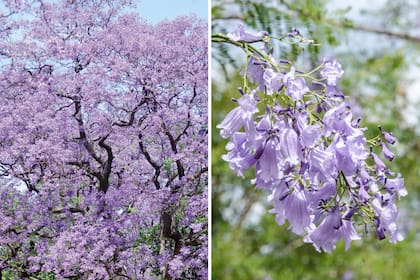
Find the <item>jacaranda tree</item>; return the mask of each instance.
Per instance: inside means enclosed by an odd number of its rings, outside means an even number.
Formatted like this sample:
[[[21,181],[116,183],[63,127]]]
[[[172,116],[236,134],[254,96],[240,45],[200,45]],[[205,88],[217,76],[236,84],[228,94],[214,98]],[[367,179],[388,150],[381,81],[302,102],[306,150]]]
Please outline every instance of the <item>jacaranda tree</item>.
[[[143,22],[126,0],[39,0],[31,1],[7,0],[0,4],[0,245],[0,276],[15,279],[207,279],[207,47],[206,24],[195,17],[183,17],[153,25]]]

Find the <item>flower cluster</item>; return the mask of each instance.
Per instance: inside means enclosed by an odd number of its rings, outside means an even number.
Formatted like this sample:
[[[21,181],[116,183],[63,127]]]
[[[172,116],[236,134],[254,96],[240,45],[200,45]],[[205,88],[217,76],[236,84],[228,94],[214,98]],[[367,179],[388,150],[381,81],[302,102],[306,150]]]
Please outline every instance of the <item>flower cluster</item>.
[[[397,228],[396,222],[397,214],[396,199],[407,194],[402,177],[391,172],[375,152],[382,150],[384,159],[392,161],[394,156],[387,146],[394,144],[396,140],[394,136],[380,127],[377,137],[367,140],[363,128],[359,127],[360,119],[353,119],[352,111],[338,85],[338,81],[344,73],[339,61],[326,57],[318,67],[307,73],[296,70],[290,61],[277,61],[271,56],[268,34],[261,32],[255,34],[240,27],[234,36],[217,35],[217,41],[229,43],[243,47],[247,54],[248,63],[243,73],[244,87],[240,89],[241,98],[232,100],[239,105],[230,112],[218,126],[221,136],[229,139],[223,159],[228,162],[231,169],[241,176],[245,170],[255,167],[255,177],[253,181],[257,188],[265,190],[272,204],[277,223],[281,225],[288,221],[291,231],[304,237],[304,241],[313,244],[318,251],[331,252],[339,240],[344,240],[346,249],[350,246],[351,241],[361,239],[358,229],[364,224],[366,232],[371,224],[374,228],[379,239],[384,239],[388,234],[390,242],[394,243],[403,239]],[[257,38],[264,44],[262,48],[254,45]],[[302,36],[296,31],[285,36],[292,37]]]

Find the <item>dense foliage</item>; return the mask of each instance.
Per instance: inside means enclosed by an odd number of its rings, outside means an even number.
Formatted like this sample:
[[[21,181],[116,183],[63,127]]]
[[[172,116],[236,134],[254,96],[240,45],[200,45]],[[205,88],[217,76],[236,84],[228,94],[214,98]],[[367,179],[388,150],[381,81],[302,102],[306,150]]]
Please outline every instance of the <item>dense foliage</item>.
[[[125,0],[33,1],[4,1],[0,9],[0,201],[0,276],[15,279],[207,279],[207,24],[194,17],[183,17],[153,25],[144,23]]]

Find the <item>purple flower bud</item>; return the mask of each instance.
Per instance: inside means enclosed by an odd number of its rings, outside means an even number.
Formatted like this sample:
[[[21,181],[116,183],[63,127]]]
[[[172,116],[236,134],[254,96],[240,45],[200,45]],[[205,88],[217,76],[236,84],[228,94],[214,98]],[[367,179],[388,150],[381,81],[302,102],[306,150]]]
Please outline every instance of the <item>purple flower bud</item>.
[[[363,203],[367,202],[370,198],[370,196],[366,190],[364,186],[362,186],[359,188],[359,192],[358,194],[360,199]]]
[[[383,162],[375,153],[371,152],[370,154],[375,163],[376,169],[380,171],[384,171],[386,169],[386,165]]]
[[[245,25],[241,23],[237,25],[236,30],[235,30],[227,35],[230,39],[234,41],[253,42],[262,40],[263,37],[268,35],[269,34],[265,31],[261,31],[257,32],[250,31],[245,29]]]
[[[392,145],[396,142],[396,137],[393,136],[391,132],[387,132],[383,131],[382,134],[387,142]]]
[[[354,119],[351,123],[351,126],[355,128],[359,128],[360,126],[361,118],[356,118],[358,119]]]
[[[285,64],[289,64],[290,66],[291,62],[290,61],[281,59],[282,60],[279,60],[280,63]]]
[[[323,109],[323,107],[321,105],[321,103],[318,103],[316,111],[319,115],[322,111]]]
[[[391,161],[394,159],[394,155],[388,148],[384,142],[381,142],[382,149],[384,157],[388,160]]]
[[[379,125],[378,124],[378,129],[379,129],[383,137],[385,138],[386,142],[387,142],[392,145],[396,142],[396,137],[393,136],[391,132],[389,132],[383,131],[381,126]]]
[[[371,177],[365,168],[364,167],[359,170],[360,178],[363,184],[366,185],[371,179]]]
[[[374,220],[375,222],[375,226],[377,235],[379,240],[382,240],[386,238],[385,235],[384,229],[385,228],[381,227],[379,218],[377,217],[376,216]]]
[[[355,206],[353,207],[347,212],[343,218],[343,220],[345,220],[350,221],[353,215],[354,215],[358,208],[359,207]]]
[[[296,37],[301,36],[301,35],[300,31],[296,28],[292,28],[292,31],[287,33],[287,36],[292,37]]]

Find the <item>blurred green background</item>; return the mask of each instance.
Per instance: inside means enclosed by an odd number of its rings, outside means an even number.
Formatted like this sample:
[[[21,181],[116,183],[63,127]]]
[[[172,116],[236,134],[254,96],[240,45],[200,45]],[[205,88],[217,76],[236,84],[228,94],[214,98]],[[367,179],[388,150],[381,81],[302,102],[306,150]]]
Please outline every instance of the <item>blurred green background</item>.
[[[213,0],[212,5],[212,33],[228,33],[241,21],[254,31],[265,30],[275,35],[282,35],[296,26],[306,38],[315,40],[321,46],[302,48],[280,45],[275,51],[276,58],[286,58],[296,62],[300,69],[309,69],[320,62],[323,56],[333,56],[341,62],[346,73],[340,83],[344,94],[349,96],[353,109],[363,118],[362,127],[368,127],[368,135],[376,135],[378,123],[398,137],[399,141],[393,150],[397,156],[390,166],[393,171],[402,172],[409,195],[398,202],[399,213],[399,225],[406,239],[394,246],[386,240],[378,241],[374,232],[363,235],[363,240],[354,242],[348,251],[344,251],[344,243],[338,243],[337,249],[330,254],[316,252],[312,245],[303,243],[302,238],[287,230],[288,224],[280,227],[276,224],[274,215],[268,213],[270,206],[266,201],[266,195],[251,185],[252,172],[247,174],[245,179],[238,178],[220,158],[225,152],[226,141],[220,138],[216,126],[235,105],[230,99],[239,96],[237,89],[241,84],[239,73],[246,58],[240,50],[221,44],[212,44],[212,279],[340,279],[344,280],[361,279],[420,279],[420,165],[418,161],[420,157],[420,56],[420,1],[395,1],[377,0],[363,1],[315,0],[259,1]]]

